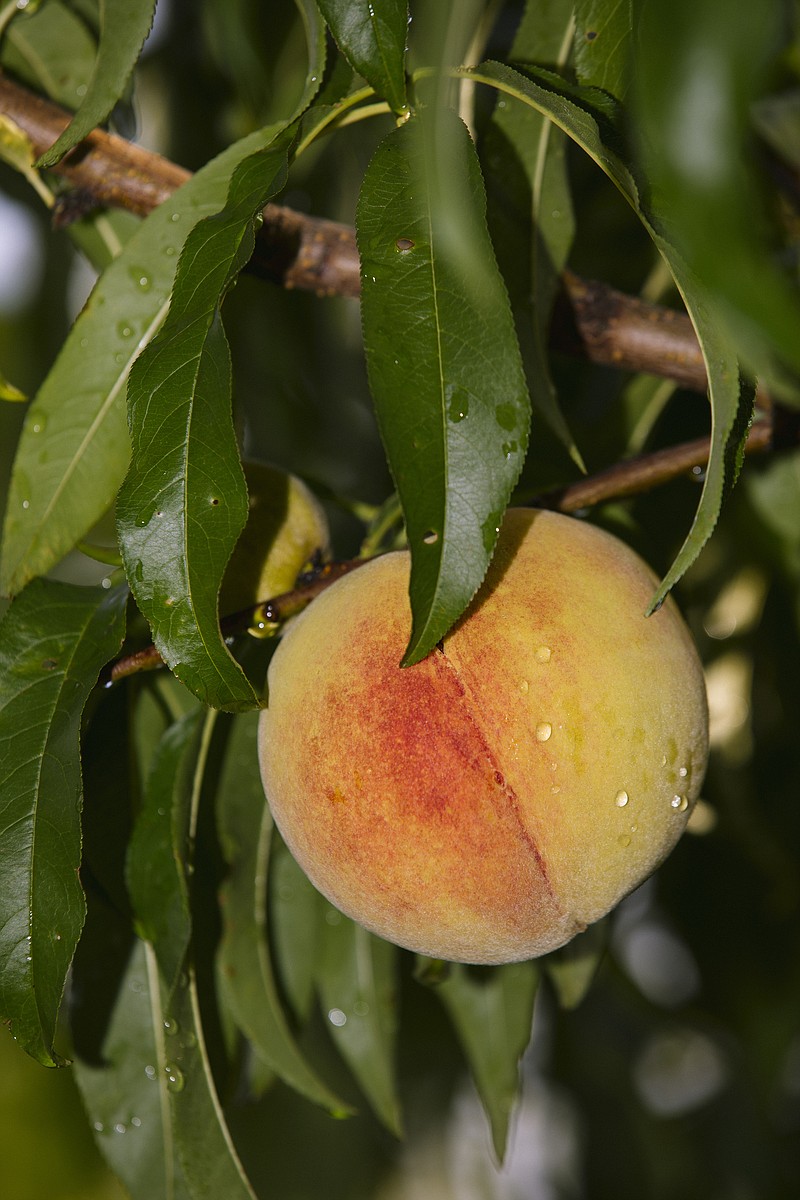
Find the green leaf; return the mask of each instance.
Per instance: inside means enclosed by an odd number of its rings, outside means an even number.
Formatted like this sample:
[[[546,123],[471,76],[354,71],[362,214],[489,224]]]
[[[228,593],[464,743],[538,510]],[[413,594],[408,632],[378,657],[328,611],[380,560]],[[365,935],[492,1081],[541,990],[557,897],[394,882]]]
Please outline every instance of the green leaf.
[[[324,921],[323,908],[325,903],[296,862],[277,832],[273,831],[272,843],[270,901],[271,929],[275,970],[292,1011],[302,1022],[308,1018],[314,998],[314,979]]]
[[[549,72],[527,67],[524,74],[499,63],[484,63],[467,74],[525,102],[552,119],[599,165],[631,204],[671,270],[697,334],[708,373],[712,421],[712,442],[705,483],[693,524],[679,554],[648,609],[653,612],[697,556],[716,524],[726,487],[736,479],[735,459],[740,456],[752,409],[750,390],[742,387],[734,347],[703,284],[687,266],[673,242],[663,233],[669,222],[660,200],[643,205],[628,157],[620,126],[619,108],[611,97],[595,88],[580,88]]]
[[[482,581],[495,544],[500,521],[523,462],[528,438],[529,401],[510,307],[485,224],[485,196],[474,148],[463,124],[448,110],[424,110],[382,141],[366,173],[358,205],[357,232],[362,262],[362,313],[369,376],[381,432],[404,511],[412,557],[410,592],[414,626],[403,664],[417,662],[431,650],[461,614]]]
[[[156,0],[137,0],[133,4],[128,0],[99,0],[100,36],[94,69],[78,111],[50,149],[40,156],[36,165],[40,167],[52,167],[98,125],[104,122],[124,92],[153,21]]]
[[[352,66],[380,96],[384,97],[395,112],[402,112],[406,107],[405,52],[409,18],[407,0],[318,0],[319,6],[341,51]]]
[[[755,170],[757,159],[750,148],[752,103],[768,81],[778,36],[780,5],[763,6],[714,0],[698,5],[687,0],[646,6],[640,29],[636,111],[644,164],[667,234],[713,301],[713,312],[750,373],[758,376],[772,392],[797,407],[800,403],[800,295],[793,277],[781,270]]]
[[[16,457],[6,513],[0,577],[0,594],[15,594],[30,579],[49,570],[109,510],[127,469],[130,453],[124,391],[131,364],[156,333],[166,314],[180,251],[194,225],[223,206],[230,178],[239,162],[272,142],[279,129],[275,127],[258,131],[236,143],[203,168],[147,217],[100,279],[30,407]]]
[[[575,68],[580,83],[601,87],[620,100],[625,100],[630,85],[632,62],[632,46],[634,25],[633,0],[576,0]]]
[[[91,33],[79,16],[60,0],[49,0],[30,13],[22,12],[12,21],[3,39],[0,62],[15,77],[44,93],[55,102],[71,109],[77,108],[90,81],[95,61],[96,45]]]
[[[82,710],[104,664],[116,653],[123,638],[127,589],[105,590],[37,580],[11,606],[0,627],[0,1014],[10,1023],[14,1037],[29,1054],[46,1065],[57,1065],[60,1060],[53,1047],[56,1020],[67,973],[84,920],[85,904],[78,874],[81,858],[80,816],[82,799],[79,741]]]
[[[402,1122],[395,1078],[394,1058],[397,1023],[397,947],[372,934],[334,909],[329,908],[317,975],[317,986],[329,1023],[329,1030],[342,1056],[348,1064],[376,1114],[388,1129],[398,1137],[402,1135]]]
[[[191,803],[197,755],[201,710],[195,710],[171,726],[160,740],[151,766],[129,848],[126,875],[137,931],[141,937],[154,945],[158,962],[167,990],[174,986],[188,947],[191,931],[188,885],[185,874],[186,848],[183,844],[183,832],[187,822],[186,813]]]
[[[269,859],[272,823],[260,779],[257,747],[258,713],[237,715],[231,729],[218,791],[217,815],[220,840],[229,871],[220,896],[223,918],[223,932],[218,955],[218,972],[231,1013],[261,1059],[293,1088],[314,1102],[342,1115],[349,1109],[314,1073],[300,1053],[290,1031],[277,994],[269,955],[268,930]]]
[[[548,357],[548,334],[553,304],[574,236],[574,219],[566,156],[567,137],[553,122],[529,106],[502,98],[494,109],[483,156],[488,165],[489,223],[502,272],[510,293],[534,410],[540,414],[582,470],[584,463],[561,410],[550,373]],[[571,52],[574,30],[572,0],[547,0],[528,4],[511,49],[512,58],[565,65]]]
[[[608,935],[607,921],[598,921],[579,934],[563,947],[545,956],[542,960],[542,966],[553,985],[561,1008],[576,1009],[588,992],[605,951]]]
[[[444,980],[433,987],[449,1014],[464,1049],[480,1097],[490,1122],[494,1149],[499,1161],[504,1157],[512,1111],[520,1091],[519,1061],[530,1040],[534,1005],[539,977],[535,963],[526,962],[484,969],[452,964]]]
[[[235,1148],[216,1089],[204,1035],[195,973],[191,964],[181,976],[176,990],[170,999],[165,1019],[167,1028],[175,1031],[164,1039],[164,1066],[175,1147],[193,1200],[256,1200]]]
[[[752,419],[755,389],[741,379],[735,346],[715,318],[696,279],[688,272],[672,249],[656,236],[656,243],[669,264],[697,334],[708,374],[712,421],[711,446],[701,497],[692,525],[675,559],[647,609],[650,615],[661,605],[669,592],[695,560],[715,528],[724,497],[736,481],[741,463],[744,442]]]
[[[152,947],[132,937],[127,922],[96,899],[90,900],[87,928],[76,956],[71,1021],[75,1077],[99,1149],[134,1200],[191,1200],[176,1153],[167,1076],[167,1047],[158,968]]]
[[[170,312],[161,332],[135,364],[128,386],[129,414],[133,447],[131,467],[117,500],[117,522],[123,558],[138,606],[149,621],[158,651],[179,679],[207,704],[233,710],[257,706],[257,696],[223,641],[218,623],[217,600],[221,578],[248,513],[247,493],[232,420],[230,358],[219,310],[225,292],[252,252],[255,216],[287,177],[287,137],[283,139],[245,161],[234,175],[227,205],[219,215],[198,225],[189,237],[178,269]]]

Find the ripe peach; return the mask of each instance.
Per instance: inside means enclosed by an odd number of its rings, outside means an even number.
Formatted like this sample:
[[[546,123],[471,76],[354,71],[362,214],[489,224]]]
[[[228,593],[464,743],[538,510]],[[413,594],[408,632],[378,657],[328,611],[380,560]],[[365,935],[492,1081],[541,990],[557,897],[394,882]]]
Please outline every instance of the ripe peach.
[[[259,735],[261,774],[270,806],[288,846],[315,886],[345,913],[391,941],[431,956],[472,963],[512,962],[552,951],[604,914],[651,873],[677,842],[698,793],[707,758],[707,708],[702,670],[688,631],[671,600],[649,619],[643,615],[656,584],[653,574],[625,544],[594,526],[547,511],[509,510],[487,578],[461,621],[423,662],[402,670],[398,664],[409,636],[408,554],[396,552],[374,560],[331,586],[299,617],[274,654]]]
[[[242,463],[249,494],[249,513],[247,523],[235,547],[223,579],[219,600],[219,612],[224,615],[247,608],[291,589],[301,571],[317,551],[326,556],[329,549],[329,533],[326,515],[318,500],[301,480],[271,465],[249,460]]]

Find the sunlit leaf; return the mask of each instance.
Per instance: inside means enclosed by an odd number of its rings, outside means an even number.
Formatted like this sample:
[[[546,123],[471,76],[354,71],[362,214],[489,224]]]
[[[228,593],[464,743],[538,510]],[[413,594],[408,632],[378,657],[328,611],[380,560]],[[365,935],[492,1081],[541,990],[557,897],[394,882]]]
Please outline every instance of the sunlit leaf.
[[[317,981],[321,1001],[328,1019],[331,1035],[376,1113],[390,1131],[399,1136],[403,1129],[396,1084],[394,1060],[397,1023],[397,950],[395,946],[377,937],[336,911],[329,909],[317,974]]]
[[[53,1047],[56,1020],[67,973],[84,920],[85,902],[78,875],[81,857],[80,817],[82,797],[79,740],[82,710],[104,664],[114,655],[122,642],[127,589],[106,590],[36,580],[12,605],[0,626],[0,1010],[20,1045],[46,1066],[60,1061]]]
[[[490,1122],[495,1153],[501,1162],[504,1156],[513,1108],[520,1091],[519,1061],[530,1040],[534,1006],[539,976],[535,964],[528,962],[501,966],[487,970],[453,964],[442,982],[435,984],[435,990],[450,1015],[462,1044],[478,1091]]]
[[[223,916],[223,934],[219,949],[219,975],[226,992],[228,1007],[260,1058],[288,1084],[321,1106],[344,1114],[348,1107],[320,1080],[305,1061],[292,1036],[278,997],[271,964],[268,937],[268,875],[272,823],[260,779],[257,748],[258,713],[238,715],[231,726],[222,775],[218,787],[217,815],[221,844],[229,869],[220,897]]]
[[[406,0],[318,0],[320,8],[340,49],[352,66],[374,89],[379,95],[384,96],[393,110],[398,113],[406,106],[406,91],[404,59],[408,25],[408,5]]]
[[[219,312],[224,294],[253,251],[255,217],[286,178],[288,141],[283,139],[245,161],[234,175],[227,205],[219,215],[198,225],[189,237],[180,262],[169,315],[161,332],[135,363],[128,387],[129,416],[133,448],[131,467],[117,500],[117,522],[124,562],[138,606],[149,621],[158,651],[179,679],[206,703],[230,710],[257,706],[256,694],[225,645],[218,625],[217,598],[224,569],[248,516],[247,492],[232,419],[230,356]]]
[[[0,574],[0,593],[15,594],[29,579],[50,569],[109,509],[127,469],[130,453],[125,407],[125,388],[131,364],[157,331],[166,313],[180,251],[196,222],[223,207],[231,175],[240,161],[272,142],[278,129],[260,130],[232,146],[199,171],[149,216],[101,277],[64,343],[57,359],[30,406],[15,462],[6,514]]]
[[[157,0],[102,0],[99,7],[100,35],[94,69],[79,108],[70,123],[50,149],[38,158],[37,167],[51,167],[75,146],[94,128],[104,122],[124,92],[144,42],[151,28]]]
[[[412,560],[410,592],[414,627],[404,661],[407,665],[426,656],[463,611],[484,578],[503,513],[525,456],[529,421],[529,401],[510,306],[487,233],[483,185],[472,142],[460,121],[448,110],[433,109],[409,120],[381,143],[367,171],[358,204],[357,231],[362,263],[362,311],[368,370],[380,428],[405,514]]]

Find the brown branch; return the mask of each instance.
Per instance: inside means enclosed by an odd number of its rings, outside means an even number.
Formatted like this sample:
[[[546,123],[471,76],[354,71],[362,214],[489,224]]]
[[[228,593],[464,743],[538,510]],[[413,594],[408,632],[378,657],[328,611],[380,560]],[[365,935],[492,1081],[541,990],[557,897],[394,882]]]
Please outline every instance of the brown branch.
[[[706,373],[696,337],[687,315],[629,297],[603,284],[587,282],[568,272],[564,277],[564,297],[554,325],[554,344],[560,349],[582,353],[592,362],[662,375],[690,388],[705,391]],[[310,290],[320,295],[358,297],[360,290],[360,266],[352,227],[270,204],[266,208],[250,271],[285,287]],[[53,170],[101,206],[121,207],[144,216],[188,179],[190,173],[157,154],[141,149],[112,134],[96,129]],[[0,110],[26,133],[37,156],[50,147],[70,119],[67,111],[37,96],[0,74]]]
[[[710,438],[696,440],[626,460],[598,474],[536,498],[532,505],[570,514],[608,500],[639,494],[683,474],[705,469],[710,451]],[[221,632],[227,638],[246,632],[265,638],[278,633],[284,622],[301,611],[327,587],[369,560],[358,558],[329,563],[313,574],[301,578],[293,590],[221,619]],[[154,644],[112,662],[101,676],[100,684],[109,686],[128,676],[165,665]],[[746,454],[758,453],[773,447],[773,429],[771,417],[766,416],[751,428],[745,447]],[[793,442],[797,444],[799,430],[793,429]]]

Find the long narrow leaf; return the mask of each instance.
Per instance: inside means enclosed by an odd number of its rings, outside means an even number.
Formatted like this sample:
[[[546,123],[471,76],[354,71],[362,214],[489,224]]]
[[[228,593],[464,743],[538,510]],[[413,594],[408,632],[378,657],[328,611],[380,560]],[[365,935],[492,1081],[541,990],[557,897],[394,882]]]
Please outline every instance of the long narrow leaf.
[[[185,812],[190,801],[200,710],[190,713],[168,729],[157,747],[128,851],[127,882],[136,926],[140,936],[154,945],[159,965],[167,988],[174,986],[188,947],[191,931],[188,888],[184,872],[181,833],[186,821]]]
[[[193,226],[223,206],[231,175],[240,161],[273,142],[279,127],[260,130],[233,145],[194,175],[148,217],[100,279],[67,338],[54,365],[29,408],[14,467],[5,521],[0,572],[0,594],[16,594],[30,578],[48,571],[108,510],[124,477],[131,456],[125,409],[125,388],[132,363],[158,330],[166,313],[180,252]]]
[[[317,970],[317,984],[332,1036],[378,1116],[390,1131],[399,1136],[403,1130],[395,1076],[394,1057],[398,1014],[396,989],[397,949],[334,910],[328,910],[332,920],[326,923],[323,947]]]
[[[688,267],[666,231],[669,227],[669,215],[653,200],[647,208],[642,202],[620,125],[618,108],[611,97],[596,88],[579,88],[546,71],[528,68],[524,74],[502,64],[488,62],[469,72],[471,76],[497,88],[550,117],[600,166],[631,204],[673,273],[699,340],[707,368],[712,418],[712,443],[705,483],[696,515],[679,555],[652,601],[651,612],[698,556],[717,521],[726,486],[735,478],[728,464],[738,456],[747,429],[748,397],[743,393],[734,348],[718,311],[714,310],[705,287]]]
[[[106,590],[36,580],[11,606],[0,627],[0,1012],[23,1049],[47,1066],[60,1062],[52,1044],[66,975],[85,917],[85,902],[78,875],[81,858],[80,817],[82,798],[79,740],[82,711],[100,670],[119,648],[123,635],[127,589]]]
[[[368,370],[382,435],[403,506],[412,557],[410,593],[414,627],[404,661],[407,665],[425,657],[461,614],[482,581],[495,543],[501,517],[520,471],[527,444],[530,407],[511,310],[486,229],[483,183],[472,142],[460,121],[446,109],[425,110],[384,139],[367,170],[358,204],[357,231],[362,262],[362,311]]]
[[[384,96],[394,112],[402,112],[406,103],[406,91],[404,59],[408,25],[408,0],[318,0],[320,8],[341,51],[356,71],[363,76],[379,95]]]
[[[453,963],[446,978],[434,987],[451,1018],[461,1041],[478,1091],[490,1122],[494,1147],[498,1160],[503,1161],[512,1112],[520,1090],[519,1061],[530,1040],[534,1005],[539,977],[536,966],[530,962],[506,965],[485,972]]]
[[[257,742],[258,714],[249,712],[235,718],[226,753],[224,768],[217,791],[220,840],[228,865],[228,875],[221,894],[223,934],[219,949],[219,974],[234,1018],[260,1058],[288,1084],[314,1102],[342,1115],[348,1107],[319,1079],[306,1062],[292,1037],[278,997],[270,961],[267,924],[268,870],[272,820],[265,800],[258,768]]]
[[[94,70],[79,109],[52,147],[39,158],[37,167],[52,167],[94,128],[106,119],[125,90],[142,47],[152,25],[157,0],[100,0],[99,10],[100,24],[100,37]]]
[[[224,294],[252,251],[255,215],[282,184],[287,172],[288,138],[284,137],[245,161],[234,175],[227,204],[221,213],[197,226],[189,237],[178,269],[170,312],[162,330],[136,363],[128,385],[129,416],[133,449],[131,467],[118,497],[117,522],[124,562],[139,607],[149,621],[158,651],[174,672],[203,702],[225,709],[255,708],[259,701],[244,674],[227,649],[218,627],[217,598],[224,569],[248,515],[247,494],[232,420],[229,352],[219,313]]]

